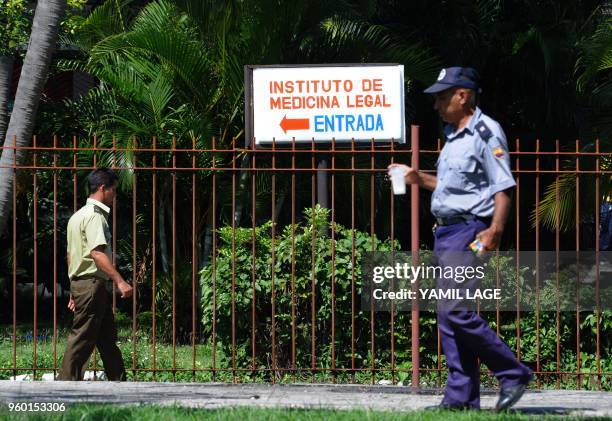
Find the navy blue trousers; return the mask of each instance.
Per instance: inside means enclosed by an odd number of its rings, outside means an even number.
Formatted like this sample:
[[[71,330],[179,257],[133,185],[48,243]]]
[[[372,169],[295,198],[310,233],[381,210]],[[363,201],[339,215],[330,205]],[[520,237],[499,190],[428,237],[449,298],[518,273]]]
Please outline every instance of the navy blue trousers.
[[[448,372],[448,377],[443,402],[452,405],[466,405],[476,408],[480,408],[480,370],[478,359],[491,370],[504,388],[527,382],[532,372],[528,367],[520,363],[510,349],[475,311],[467,309],[449,310],[449,306],[438,305],[437,317],[443,351],[445,355]],[[483,221],[478,219],[457,224],[436,227],[434,234],[435,238],[434,253],[440,266],[453,266],[459,264],[466,266],[476,264],[476,258],[471,252],[456,253],[460,251],[469,251],[468,245],[475,239],[476,234],[489,226]],[[437,279],[437,288],[472,288],[478,286],[469,282],[457,283],[452,280]]]

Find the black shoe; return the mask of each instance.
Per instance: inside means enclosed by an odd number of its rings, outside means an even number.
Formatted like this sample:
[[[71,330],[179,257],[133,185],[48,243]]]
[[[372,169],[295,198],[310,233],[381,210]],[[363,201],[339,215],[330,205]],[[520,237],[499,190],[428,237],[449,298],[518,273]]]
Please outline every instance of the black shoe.
[[[500,391],[499,398],[496,404],[495,410],[498,412],[503,411],[509,408],[517,402],[522,396],[527,387],[528,383],[532,380],[531,376],[526,383],[516,385]]]
[[[432,411],[437,410],[462,411],[467,410],[477,409],[467,404],[454,404],[444,403],[444,402],[437,405],[429,406],[425,407],[424,410]]]

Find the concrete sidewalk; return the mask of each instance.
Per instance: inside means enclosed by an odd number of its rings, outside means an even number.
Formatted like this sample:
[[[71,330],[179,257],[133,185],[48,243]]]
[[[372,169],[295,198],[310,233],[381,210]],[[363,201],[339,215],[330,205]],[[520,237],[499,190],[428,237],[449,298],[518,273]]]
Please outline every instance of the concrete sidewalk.
[[[0,402],[4,404],[11,402],[32,402],[97,403],[178,405],[194,407],[213,408],[236,406],[311,408],[362,409],[397,411],[417,410],[438,403],[441,399],[440,390],[425,390],[412,395],[409,388],[398,386],[377,386],[314,384],[269,385],[263,384],[185,383],[129,382],[56,382],[0,381]],[[598,392],[567,390],[535,390],[526,392],[514,409],[519,412],[537,414],[612,416],[612,392]],[[485,390],[482,395],[482,409],[492,409],[496,401],[495,391]]]

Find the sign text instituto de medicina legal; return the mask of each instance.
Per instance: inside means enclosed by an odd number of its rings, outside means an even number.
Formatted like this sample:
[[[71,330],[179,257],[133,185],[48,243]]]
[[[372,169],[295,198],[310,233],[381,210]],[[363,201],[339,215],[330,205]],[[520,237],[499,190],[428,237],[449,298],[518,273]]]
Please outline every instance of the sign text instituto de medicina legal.
[[[331,65],[327,66],[246,66],[247,139],[255,138],[257,144],[268,143],[274,139],[277,144],[305,141],[348,141],[392,140],[403,143],[405,138],[403,65]]]

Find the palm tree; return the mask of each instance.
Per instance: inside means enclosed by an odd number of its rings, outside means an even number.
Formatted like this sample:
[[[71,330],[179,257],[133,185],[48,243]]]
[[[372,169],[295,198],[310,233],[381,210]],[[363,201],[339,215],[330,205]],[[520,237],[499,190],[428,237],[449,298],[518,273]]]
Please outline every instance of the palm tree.
[[[25,0],[0,0],[0,139],[4,140],[8,123],[9,110],[8,110],[15,57],[18,51],[19,46],[27,41],[29,25],[30,23],[29,14]]]
[[[4,139],[8,123],[8,118],[9,112],[8,108],[10,95],[14,62],[14,57],[7,55],[2,55],[0,58],[0,139]]]
[[[24,151],[15,151],[10,149],[13,144],[13,139],[16,138],[18,148],[28,146],[31,138],[40,97],[46,80],[50,63],[56,47],[56,41],[61,20],[64,14],[66,6],[66,0],[40,0],[37,4],[28,48],[22,69],[13,109],[4,141],[4,147],[0,161],[0,233],[4,231],[6,221],[11,210],[12,186],[14,182],[14,173],[11,167],[14,161],[20,163],[25,155]]]

